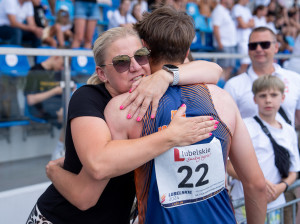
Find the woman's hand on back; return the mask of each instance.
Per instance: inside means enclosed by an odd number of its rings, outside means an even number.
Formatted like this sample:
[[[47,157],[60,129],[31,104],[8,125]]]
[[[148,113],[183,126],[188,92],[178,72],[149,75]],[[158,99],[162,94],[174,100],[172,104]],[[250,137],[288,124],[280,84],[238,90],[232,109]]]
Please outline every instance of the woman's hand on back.
[[[176,146],[184,146],[189,145],[210,137],[212,135],[212,131],[216,130],[217,126],[219,122],[215,120],[210,116],[185,117],[186,105],[183,104],[178,110],[174,116],[171,122],[166,130],[169,131],[171,136],[172,136]]]

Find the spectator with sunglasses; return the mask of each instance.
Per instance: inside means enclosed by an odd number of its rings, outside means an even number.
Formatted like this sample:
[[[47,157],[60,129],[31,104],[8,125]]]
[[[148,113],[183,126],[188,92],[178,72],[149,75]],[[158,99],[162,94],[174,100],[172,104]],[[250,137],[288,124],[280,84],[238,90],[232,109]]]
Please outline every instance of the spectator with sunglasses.
[[[286,98],[282,105],[282,107],[288,117],[291,121],[293,126],[295,125],[295,115],[300,122],[300,75],[292,71],[281,68],[278,64],[274,63],[274,56],[278,51],[278,44],[276,40],[276,36],[271,29],[264,27],[258,27],[253,30],[249,38],[248,49],[248,53],[251,60],[251,64],[248,68],[246,72],[232,78],[225,84],[224,89],[230,93],[230,94],[236,102],[243,118],[252,117],[256,114],[258,110],[253,101],[253,94],[251,90],[251,87],[254,81],[259,77],[265,75],[274,75],[280,78],[285,84],[285,92]],[[278,119],[285,122],[285,120],[279,115]]]
[[[118,106],[130,94],[128,93],[117,96],[110,101],[105,110],[105,117],[112,134],[113,139],[137,138],[141,135],[149,135],[153,132],[159,131],[160,133],[169,128],[176,117],[181,112],[182,108],[186,108],[186,116],[190,117],[198,115],[212,115],[217,121],[218,127],[209,139],[191,146],[171,148],[162,155],[157,154],[153,151],[158,157],[141,167],[135,171],[135,181],[137,193],[139,217],[139,223],[171,223],[175,224],[196,223],[236,223],[225,185],[225,173],[227,157],[230,143],[232,138],[232,150],[230,154],[235,161],[243,160],[243,156],[247,157],[249,168],[242,164],[235,164],[244,178],[243,183],[247,190],[247,195],[256,203],[248,203],[247,208],[249,212],[249,223],[261,223],[264,218],[266,206],[266,201],[264,195],[264,179],[260,170],[248,135],[233,101],[227,93],[214,85],[195,84],[181,87],[177,86],[170,87],[160,102],[156,119],[152,119],[151,110],[148,111],[143,123],[134,121],[140,119],[136,113],[130,121],[124,117],[130,113],[128,109],[119,110]],[[142,21],[138,22],[135,26],[145,44],[152,49],[149,62],[153,71],[157,71],[162,67],[175,69],[183,63],[189,51],[189,47],[194,37],[194,30],[191,18],[185,12],[179,12],[172,8],[164,6],[148,14],[144,14]],[[172,197],[174,203],[167,204],[159,200],[158,191],[162,185],[166,198],[169,203],[169,195],[175,191],[193,192]],[[210,152],[200,152],[196,155],[203,158],[211,158],[200,161],[193,161],[196,149],[211,148]],[[94,191],[92,186],[98,182],[92,179],[88,186],[90,192]],[[188,181],[183,180],[189,170],[194,174]],[[85,194],[84,200],[92,200],[96,193],[91,195]],[[191,156],[182,157],[181,151],[187,153],[194,152]],[[240,146],[244,148],[243,155],[239,153]],[[204,175],[201,179],[198,172],[202,173],[204,169]],[[178,166],[181,166],[181,171],[176,173]],[[65,185],[60,190],[71,188]],[[190,185],[179,187],[178,185],[181,181],[183,185]],[[254,181],[256,186],[249,189],[249,184],[253,186]],[[176,150],[181,152],[176,157]],[[184,102],[188,106],[180,106]],[[157,180],[159,175],[163,180]],[[176,35],[170,35],[176,31]],[[181,206],[175,206],[178,202]],[[70,193],[68,197],[72,200]],[[171,27],[170,24],[177,24]],[[163,35],[160,30],[164,30]]]
[[[93,49],[96,65],[96,77],[99,83],[95,85],[85,85],[75,91],[69,103],[66,133],[66,155],[62,169],[56,165],[52,174],[53,183],[42,195],[38,200],[27,222],[30,223],[34,220],[41,220],[48,223],[115,223],[120,224],[129,222],[130,212],[135,194],[133,170],[143,164],[172,147],[179,145],[187,145],[209,137],[211,131],[215,130],[215,120],[210,116],[187,118],[182,117],[186,107],[180,108],[178,113],[174,118],[169,127],[160,133],[137,139],[129,140],[116,140],[124,137],[120,137],[112,141],[110,131],[104,117],[104,109],[111,98],[129,91],[133,83],[138,80],[146,82],[148,87],[143,86],[149,98],[154,96],[153,107],[157,107],[156,103],[173,81],[172,75],[166,71],[159,71],[151,76],[143,77],[151,74],[148,59],[150,51],[144,47],[137,33],[133,29],[119,27],[111,29],[105,32],[95,41]],[[222,71],[217,64],[206,62],[193,62],[188,65],[180,65],[180,72],[191,73],[179,78],[180,84],[206,81],[216,83]],[[93,178],[99,179],[91,185],[85,186]],[[84,200],[88,198],[87,193],[93,200]],[[72,182],[73,178],[79,182]]]
[[[258,27],[253,30],[249,38],[248,49],[248,53],[252,63],[248,68],[246,72],[230,79],[225,85],[223,89],[227,90],[236,102],[243,118],[253,117],[258,113],[258,109],[254,102],[253,98],[254,96],[251,90],[253,82],[259,77],[266,75],[274,75],[281,79],[285,85],[285,99],[281,106],[283,112],[277,113],[276,120],[282,123],[290,121],[292,126],[299,125],[300,119],[300,75],[293,71],[281,68],[278,64],[274,63],[274,56],[278,51],[278,44],[276,40],[276,36],[272,30],[266,27]],[[285,194],[286,200],[289,201],[296,198],[295,194],[292,191]],[[285,217],[289,217],[286,214]]]

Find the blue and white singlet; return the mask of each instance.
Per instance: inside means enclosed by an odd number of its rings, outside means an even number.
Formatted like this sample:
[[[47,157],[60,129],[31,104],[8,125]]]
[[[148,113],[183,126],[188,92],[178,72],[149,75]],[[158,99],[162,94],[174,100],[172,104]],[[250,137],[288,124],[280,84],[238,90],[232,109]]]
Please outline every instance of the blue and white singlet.
[[[155,119],[150,119],[150,111],[144,120],[143,129],[143,136],[162,130],[168,126],[179,107],[183,104],[187,104],[186,116],[189,117],[203,115],[212,116],[214,119],[219,121],[218,127],[210,138],[189,146],[172,148],[141,167],[135,170],[135,180],[139,214],[139,223],[156,224],[187,224],[198,223],[221,224],[231,224],[236,223],[232,205],[225,184],[225,174],[228,151],[231,141],[231,134],[229,130],[219,117],[215,109],[207,85],[198,84],[178,87],[170,87],[160,101],[158,111]]]

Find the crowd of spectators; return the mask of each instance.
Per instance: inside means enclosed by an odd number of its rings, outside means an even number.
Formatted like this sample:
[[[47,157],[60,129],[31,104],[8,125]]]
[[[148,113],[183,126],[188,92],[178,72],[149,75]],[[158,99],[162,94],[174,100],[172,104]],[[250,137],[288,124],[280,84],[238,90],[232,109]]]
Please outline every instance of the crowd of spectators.
[[[214,51],[230,54],[237,53],[251,56],[237,60],[233,58],[224,58],[217,61],[224,71],[223,78],[226,83],[225,90],[229,92],[236,102],[243,118],[256,114],[257,106],[250,103],[253,97],[251,90],[252,82],[259,76],[275,73],[276,76],[282,77],[289,92],[285,92],[286,100],[283,105],[289,109],[288,114],[293,123],[300,123],[299,95],[298,86],[293,88],[294,84],[300,81],[296,73],[287,70],[283,70],[280,66],[300,73],[300,58],[292,58],[288,60],[276,60],[279,65],[273,64],[274,60],[273,56],[277,53],[277,48],[272,46],[272,39],[268,30],[257,30],[253,38],[253,50],[249,45],[249,38],[252,31],[258,27],[265,27],[273,31],[279,44],[278,53],[300,55],[300,11],[296,1],[266,0],[191,0],[198,8],[200,15],[204,17],[208,26],[212,35]],[[46,15],[46,9],[40,0],[0,0],[0,43],[37,47],[44,45],[61,48],[92,48],[94,33],[101,16],[99,6],[100,0],[73,0],[74,8],[74,18],[71,18],[69,9],[64,5],[56,10],[55,1],[49,0],[50,10],[55,19],[49,20]],[[46,61],[33,67],[28,76],[25,92],[30,109],[38,113],[44,112],[43,106],[50,100],[57,100],[59,107],[44,110],[48,112],[52,110],[51,119],[55,118],[55,122],[59,123],[62,111],[61,106],[61,98],[62,88],[57,84],[61,77],[57,76],[57,72],[62,70],[63,62],[62,57],[52,57]],[[130,27],[142,18],[142,13],[153,10],[161,5],[165,4],[174,6],[178,10],[186,10],[187,0],[120,0],[118,7],[112,7],[107,15],[108,19],[105,29],[121,26]],[[266,50],[268,62],[268,69],[264,70],[260,61],[254,55],[260,50]],[[57,158],[63,155],[63,135],[61,134],[58,144],[53,153],[52,158]],[[42,79],[41,70],[48,78],[48,84],[56,83],[41,92],[38,76]],[[265,41],[264,37],[268,37],[271,41]],[[265,35],[260,41],[261,33]],[[229,79],[238,74],[240,75],[230,80]],[[299,165],[294,171],[299,171]],[[30,85],[37,87],[30,89]],[[248,116],[251,110],[255,111]],[[41,116],[45,118],[44,114],[35,116]],[[284,185],[280,182],[282,190]],[[270,145],[265,135],[266,142]],[[37,84],[33,84],[33,79]],[[33,100],[38,96],[38,100]],[[273,153],[272,149],[268,152]],[[48,72],[53,75],[46,74]]]
[[[186,4],[193,1],[199,8],[200,15],[207,19],[211,19],[212,23],[208,25],[213,33],[214,39],[214,49],[220,52],[231,53],[225,48],[235,46],[235,53],[247,54],[247,43],[249,34],[254,27],[262,26],[266,26],[270,28],[277,34],[277,38],[280,44],[280,48],[279,53],[292,53],[300,30],[299,15],[299,10],[297,2],[276,0],[240,0],[236,1],[232,0],[172,0],[122,0],[116,3],[112,0],[107,1],[101,0],[88,1],[80,0],[70,0],[74,6],[74,18],[70,18],[69,8],[64,5],[60,9],[55,8],[56,0],[48,0],[48,4],[44,5],[46,1],[36,0],[0,0],[0,43],[23,45],[37,48],[40,44],[63,48],[68,47],[76,48],[80,47],[91,48],[97,23],[103,15],[100,14],[100,9],[98,3],[110,3],[113,5],[107,14],[108,22],[104,29],[120,26],[130,26],[141,19],[142,13],[146,11],[150,11],[156,8],[160,5],[166,4],[174,6],[177,10],[186,10]],[[239,70],[235,71],[237,74],[245,71],[250,62],[249,58],[244,58],[239,61]],[[223,78],[227,80],[232,70],[231,64],[226,63],[223,67],[226,71]],[[221,21],[223,26],[230,27],[234,23],[236,27],[231,28],[231,39],[226,31],[220,27]],[[46,11],[51,12],[53,16],[50,20],[46,15]],[[223,12],[225,8],[226,15],[219,13],[213,13],[214,11]],[[106,13],[107,9],[102,12]],[[222,21],[225,16],[226,20]]]

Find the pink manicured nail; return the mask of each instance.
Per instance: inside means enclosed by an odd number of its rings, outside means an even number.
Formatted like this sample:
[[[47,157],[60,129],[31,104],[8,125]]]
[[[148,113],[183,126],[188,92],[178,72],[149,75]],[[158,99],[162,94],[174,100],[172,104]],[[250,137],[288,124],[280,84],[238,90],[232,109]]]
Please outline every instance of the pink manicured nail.
[[[122,104],[120,107],[121,111],[124,107]]]
[[[218,124],[219,122],[220,121],[216,121],[215,124]]]
[[[129,91],[130,94],[132,91],[132,87]]]
[[[156,117],[153,115],[151,115],[151,119],[154,119]]]
[[[127,116],[127,119],[130,119],[131,117],[131,115],[129,113]]]
[[[214,126],[215,130],[218,126],[216,125]]]
[[[187,105],[183,104],[182,103],[181,107],[185,107]]]
[[[138,121],[141,121],[141,118],[139,117],[138,116],[136,120]]]
[[[210,137],[212,134],[213,133],[209,133]]]
[[[211,117],[210,116],[210,120],[213,120],[215,118]]]

